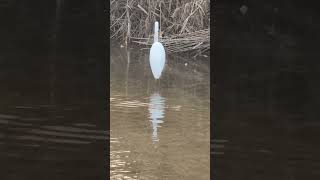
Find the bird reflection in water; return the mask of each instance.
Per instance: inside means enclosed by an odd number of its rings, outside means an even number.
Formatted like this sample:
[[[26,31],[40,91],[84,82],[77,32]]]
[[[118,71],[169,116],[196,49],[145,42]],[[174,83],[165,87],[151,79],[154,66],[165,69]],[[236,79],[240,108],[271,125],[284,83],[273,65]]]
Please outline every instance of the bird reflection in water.
[[[159,93],[155,93],[150,96],[149,109],[150,117],[152,124],[153,131],[152,135],[152,139],[153,143],[155,143],[159,141],[158,134],[158,127],[162,127],[158,124],[160,124],[164,122],[162,119],[164,118],[164,114],[165,98],[163,98]]]

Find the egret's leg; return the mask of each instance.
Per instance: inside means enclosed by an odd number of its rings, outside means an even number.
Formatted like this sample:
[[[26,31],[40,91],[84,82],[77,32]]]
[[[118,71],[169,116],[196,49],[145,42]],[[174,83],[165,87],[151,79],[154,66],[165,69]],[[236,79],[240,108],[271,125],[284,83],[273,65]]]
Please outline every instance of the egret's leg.
[[[155,82],[155,91],[158,92],[160,91],[160,79],[157,79]]]

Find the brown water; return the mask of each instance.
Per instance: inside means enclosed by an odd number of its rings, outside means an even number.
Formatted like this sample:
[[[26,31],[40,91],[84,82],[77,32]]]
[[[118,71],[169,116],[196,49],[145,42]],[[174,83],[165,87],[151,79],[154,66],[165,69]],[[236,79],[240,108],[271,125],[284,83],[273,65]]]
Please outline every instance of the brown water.
[[[111,179],[137,179],[141,180],[146,179],[150,180],[157,179],[194,179],[201,180],[210,178],[210,101],[209,103],[210,87],[209,67],[207,61],[198,59],[195,60],[176,57],[167,56],[167,63],[160,82],[155,82],[152,75],[148,59],[148,51],[142,51],[135,49],[130,49],[120,48],[118,46],[111,49],[110,78],[110,126],[111,133],[110,152],[110,167]]]

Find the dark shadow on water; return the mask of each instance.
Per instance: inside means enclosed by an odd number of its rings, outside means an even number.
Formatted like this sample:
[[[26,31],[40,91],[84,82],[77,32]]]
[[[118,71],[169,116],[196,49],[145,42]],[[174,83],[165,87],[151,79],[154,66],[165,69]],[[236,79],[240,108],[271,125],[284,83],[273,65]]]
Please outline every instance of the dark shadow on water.
[[[249,17],[255,18],[255,14],[244,16],[229,13],[231,7],[225,4],[224,20],[217,23],[217,47],[213,66],[216,80],[213,99],[213,121],[214,125],[213,134],[213,171],[215,180],[252,179],[280,179],[319,179],[320,158],[319,154],[320,146],[318,142],[319,132],[319,112],[316,108],[319,103],[319,83],[317,83],[319,67],[318,62],[319,57],[318,50],[318,34],[308,34],[316,30],[306,25],[304,32],[288,33],[279,32],[272,36],[261,30],[254,30],[250,31],[242,29],[240,25],[246,26],[251,24],[238,19]],[[226,23],[231,22],[230,17],[235,21],[239,20],[237,25]],[[283,15],[289,15],[293,17],[299,17],[282,11]]]
[[[107,76],[106,61],[103,55],[102,42],[97,41],[97,37],[103,38],[99,31],[101,28],[95,17],[98,9],[94,9],[94,3],[90,4],[87,0],[87,6],[78,2],[73,6],[68,1],[61,12],[61,19],[56,22],[56,1],[32,1],[28,2],[18,1],[9,1],[14,4],[0,7],[1,17],[4,21],[0,33],[1,40],[0,59],[0,143],[1,179],[62,179],[105,179],[106,175],[105,150],[109,134],[106,130],[106,83]],[[59,28],[54,27],[59,23]]]

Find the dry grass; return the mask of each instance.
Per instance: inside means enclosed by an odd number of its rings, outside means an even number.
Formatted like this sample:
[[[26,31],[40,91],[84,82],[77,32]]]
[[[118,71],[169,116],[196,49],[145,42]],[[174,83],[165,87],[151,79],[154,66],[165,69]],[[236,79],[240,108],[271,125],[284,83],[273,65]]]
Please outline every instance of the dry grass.
[[[210,19],[209,10],[209,0],[131,0],[112,0],[110,6],[110,11],[111,25],[110,29],[111,33],[111,38],[118,39],[126,43],[133,42],[141,44],[150,45],[153,33],[154,22],[158,21],[160,25],[160,40],[169,51],[174,52],[181,52],[192,51],[203,52],[210,49],[209,42],[209,23]]]
[[[161,42],[166,48],[167,51],[175,53],[184,52],[194,52],[196,56],[197,55],[202,54],[210,49],[209,29],[204,29],[206,30],[201,30],[190,33],[185,33],[183,34],[173,35],[162,38]],[[153,38],[134,38],[133,42],[144,45],[151,46],[153,42]]]

